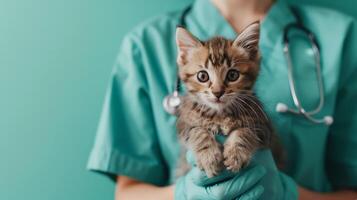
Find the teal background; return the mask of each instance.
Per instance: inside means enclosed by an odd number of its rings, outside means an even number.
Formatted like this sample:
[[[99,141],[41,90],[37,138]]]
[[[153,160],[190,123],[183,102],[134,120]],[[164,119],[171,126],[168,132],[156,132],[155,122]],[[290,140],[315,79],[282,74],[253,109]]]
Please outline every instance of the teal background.
[[[101,0],[63,0],[59,1],[37,0],[0,0],[0,191],[0,200],[34,199],[38,200],[87,199],[113,199],[114,184],[108,179],[85,170],[87,159],[92,145],[108,79],[122,37],[134,26],[148,17],[168,11],[180,9],[193,0]],[[332,7],[357,16],[357,2],[353,0],[323,0],[305,1],[291,0],[295,2],[305,2]]]

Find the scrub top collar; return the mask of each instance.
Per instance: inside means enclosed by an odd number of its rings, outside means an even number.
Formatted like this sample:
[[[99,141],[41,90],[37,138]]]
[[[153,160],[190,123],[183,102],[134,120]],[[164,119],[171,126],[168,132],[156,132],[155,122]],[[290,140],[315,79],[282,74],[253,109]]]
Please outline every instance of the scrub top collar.
[[[195,0],[193,4],[191,12],[187,18],[188,22],[187,21],[189,31],[190,31],[201,40],[206,40],[213,36],[217,35],[232,39],[236,38],[236,33],[219,11],[213,4],[210,0]]]
[[[283,0],[277,0],[274,4],[270,9],[261,24],[260,41],[259,45],[262,55],[266,57],[270,57],[270,54],[274,51],[272,51],[276,46],[282,47],[282,41],[284,29],[289,24],[298,22],[289,5]]]
[[[196,0],[193,4],[192,11],[188,14],[187,21],[188,29],[197,37],[202,40],[206,40],[215,35],[219,35],[227,38],[234,39],[237,35],[237,34],[226,19],[222,16],[218,9],[214,6],[211,0]],[[277,0],[272,6],[264,19],[261,24],[261,39],[260,46],[264,48],[261,50],[268,52],[267,50],[273,48],[277,44],[278,40],[282,35],[283,30],[285,26],[291,23],[296,22],[296,18],[287,4],[287,3],[281,0]]]

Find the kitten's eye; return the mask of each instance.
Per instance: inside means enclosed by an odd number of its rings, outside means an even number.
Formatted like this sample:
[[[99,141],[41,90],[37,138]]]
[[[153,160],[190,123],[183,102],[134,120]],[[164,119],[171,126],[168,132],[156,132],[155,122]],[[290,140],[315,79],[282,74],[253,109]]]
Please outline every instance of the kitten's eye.
[[[200,70],[197,74],[197,79],[201,82],[203,83],[208,81],[209,80],[209,76],[207,72],[203,70],[201,72]]]
[[[239,71],[232,69],[233,70],[229,70],[226,76],[226,79],[231,82],[236,81],[238,79],[240,74],[239,75]]]

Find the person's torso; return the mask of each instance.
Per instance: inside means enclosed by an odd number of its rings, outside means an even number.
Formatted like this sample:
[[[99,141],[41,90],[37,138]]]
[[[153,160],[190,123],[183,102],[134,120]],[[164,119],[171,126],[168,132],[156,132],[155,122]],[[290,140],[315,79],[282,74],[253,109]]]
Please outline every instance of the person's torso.
[[[272,121],[287,153],[287,163],[285,172],[291,176],[301,185],[319,191],[328,191],[330,187],[324,164],[326,147],[329,127],[323,124],[315,124],[303,117],[290,114],[284,114],[276,112],[276,105],[280,102],[284,103],[291,107],[295,107],[290,92],[288,78],[287,63],[283,53],[283,44],[282,40],[283,28],[289,23],[294,21],[292,14],[285,5],[275,5],[268,16],[262,24],[260,43],[260,48],[262,57],[260,74],[255,86],[256,94],[263,103],[266,112]],[[174,90],[177,73],[176,60],[175,30],[182,12],[176,12],[153,20],[137,28],[135,33],[141,41],[142,63],[145,67],[149,92],[152,104],[157,132],[163,159],[167,165],[170,181],[174,181],[176,164],[180,151],[175,128],[176,117],[165,112],[162,106],[163,98]],[[321,51],[322,74],[324,87],[325,104],[321,111],[313,116],[320,118],[326,115],[333,115],[335,102],[337,97],[337,87],[340,75],[339,70],[341,62],[341,52],[345,37],[337,34],[346,33],[346,24],[340,23],[333,28],[340,31],[331,31],[328,23],[323,23],[336,17],[343,18],[338,14],[333,12],[329,17],[324,16],[326,10],[309,7],[299,9],[304,25],[316,35]],[[315,109],[319,101],[317,80],[315,70],[315,64],[308,41],[297,34],[291,41],[291,53],[293,57],[294,66],[293,71],[296,82],[297,92],[303,106],[307,110]],[[218,16],[212,5],[204,5],[211,7],[199,8],[201,4],[209,2],[198,0],[186,18],[187,22],[187,28],[200,38],[204,40],[217,34],[232,38],[235,34],[226,22],[222,20],[223,16]],[[215,17],[219,17],[218,21],[208,21]],[[210,28],[206,32],[205,25],[211,24]],[[203,20],[205,11],[207,15],[207,21]],[[330,38],[335,38],[332,42]]]

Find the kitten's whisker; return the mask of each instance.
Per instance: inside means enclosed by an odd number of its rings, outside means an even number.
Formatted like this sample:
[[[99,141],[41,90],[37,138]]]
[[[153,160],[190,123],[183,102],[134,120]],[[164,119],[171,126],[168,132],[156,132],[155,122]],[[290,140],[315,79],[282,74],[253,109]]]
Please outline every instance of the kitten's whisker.
[[[253,111],[256,117],[259,118],[260,117],[256,111],[254,111],[256,110],[252,108],[251,105],[248,105],[250,104],[241,99],[238,100],[241,100],[241,102],[248,106],[251,110],[252,111]]]
[[[255,127],[253,126],[252,126],[251,121],[253,124],[254,120],[251,118],[255,118],[252,116],[253,113],[256,117],[256,118],[260,118],[259,117],[255,111],[253,110],[251,110],[255,113],[249,112],[249,111],[247,107],[243,107],[243,105],[241,105],[246,111],[247,115],[245,117],[245,121],[249,122],[248,123],[248,126],[251,127]],[[248,104],[241,99],[237,99],[241,102],[244,103],[244,104],[249,106]]]
[[[256,102],[256,97],[252,95],[242,95],[244,99],[245,96],[246,98],[246,99],[250,100],[250,102],[254,103],[256,106],[264,116],[267,121],[269,120],[261,105]]]
[[[250,107],[251,111],[253,111],[255,115],[257,118],[258,119],[264,118],[264,114],[263,116],[262,113],[259,112],[259,113],[254,109],[253,108],[251,105],[248,105],[250,104],[245,101],[243,101],[246,105]]]
[[[248,126],[248,127],[252,127],[251,123],[251,119],[247,117],[250,117],[250,114],[247,109],[240,104],[241,99],[240,101],[240,99],[235,99],[235,103],[234,105],[238,106],[238,107],[242,112],[243,110],[243,115],[239,117],[242,117],[244,122],[246,122]],[[238,100],[239,102],[236,101]]]

